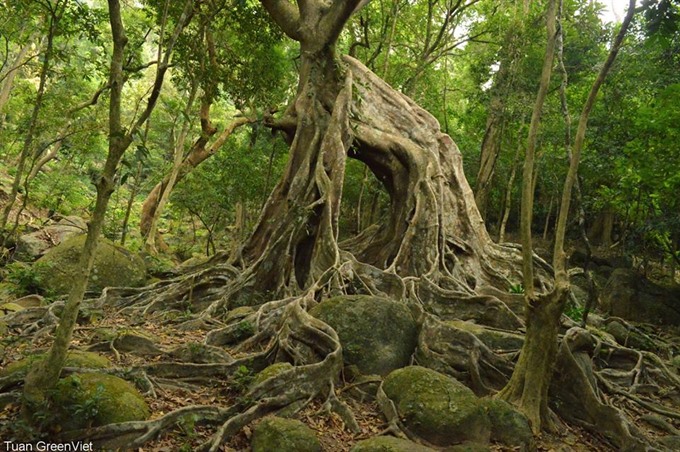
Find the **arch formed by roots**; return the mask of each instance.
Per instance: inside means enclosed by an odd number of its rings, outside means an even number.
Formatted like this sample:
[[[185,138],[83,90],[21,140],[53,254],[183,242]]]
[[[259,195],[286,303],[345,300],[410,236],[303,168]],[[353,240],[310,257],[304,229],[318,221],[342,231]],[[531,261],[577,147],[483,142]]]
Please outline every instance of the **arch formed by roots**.
[[[308,314],[309,309],[329,296],[341,294],[368,294],[387,297],[407,304],[421,329],[414,361],[458,378],[479,395],[490,395],[503,388],[510,376],[518,350],[494,350],[482,339],[484,330],[500,335],[513,335],[524,326],[521,316],[522,296],[509,294],[508,287],[519,281],[520,255],[515,247],[493,243],[486,231],[463,171],[461,153],[448,135],[442,133],[435,118],[350,56],[337,61],[332,53],[303,51],[299,94],[282,117],[268,121],[270,126],[286,134],[291,144],[291,156],[283,177],[265,206],[252,236],[236,254],[221,254],[182,275],[142,289],[108,288],[93,305],[115,306],[121,316],[153,315],[156,311],[193,309],[195,316],[182,327],[206,329],[205,343],[214,346],[230,345],[230,351],[240,357],[234,361],[203,364],[167,362],[152,363],[134,369],[144,378],[201,381],[227,378],[244,365],[256,373],[275,361],[288,361],[295,366],[258,384],[231,407],[189,406],[149,421],[112,425],[75,433],[107,447],[138,447],[177,423],[182,416],[192,415],[217,428],[203,449],[216,451],[224,441],[254,419],[282,409],[295,412],[320,396],[324,409],[338,413],[351,431],[358,428],[350,408],[338,399],[335,388],[343,364],[342,347],[334,329]],[[677,387],[680,381],[654,354],[626,351],[616,345],[598,343],[582,330],[570,330],[560,349],[558,363],[569,378],[561,382],[564,417],[600,431],[619,447],[637,447],[642,444],[627,419],[603,403],[602,392],[626,392],[636,404],[640,399],[629,388],[642,384]],[[356,236],[339,243],[338,221],[346,158],[360,159],[377,176],[390,196],[389,222],[367,228]],[[620,359],[607,363],[624,369],[635,361],[633,369],[654,368],[645,381],[639,378],[627,387],[611,381],[611,374],[586,364],[605,349]],[[229,312],[245,304],[256,308],[245,319],[254,326],[254,335],[239,341],[239,321],[227,321]],[[538,258],[537,286],[547,292],[550,288],[550,267]],[[658,412],[678,414],[661,406],[649,405]],[[9,387],[9,380],[0,380],[0,387]],[[477,329],[462,326],[469,320]]]

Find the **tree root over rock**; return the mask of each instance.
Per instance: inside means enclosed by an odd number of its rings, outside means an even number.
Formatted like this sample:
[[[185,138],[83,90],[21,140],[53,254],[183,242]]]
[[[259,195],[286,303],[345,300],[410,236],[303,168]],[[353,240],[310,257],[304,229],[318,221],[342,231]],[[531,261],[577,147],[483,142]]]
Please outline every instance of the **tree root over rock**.
[[[346,294],[364,294],[390,298],[408,305],[421,330],[414,358],[418,363],[460,379],[479,395],[493,393],[504,386],[513,370],[514,350],[499,350],[482,341],[483,333],[502,332],[509,338],[524,327],[517,297],[506,292],[519,281],[520,254],[515,247],[494,244],[486,232],[463,172],[461,153],[448,135],[442,133],[435,118],[349,56],[340,61],[302,53],[308,80],[301,80],[298,96],[281,119],[268,125],[289,134],[291,157],[286,171],[264,208],[253,235],[237,254],[238,262],[228,262],[225,254],[176,278],[139,289],[107,288],[100,298],[83,306],[117,311],[114,316],[126,316],[136,322],[151,317],[173,322],[167,311],[194,316],[184,327],[206,329],[205,344],[229,348],[234,361],[197,364],[162,361],[140,367],[151,383],[208,384],[215,380],[230,380],[242,366],[255,373],[276,362],[290,362],[294,367],[254,385],[230,407],[188,406],[149,421],[105,426],[66,435],[112,447],[122,444],[136,448],[176,425],[183,416],[194,416],[198,422],[219,426],[202,450],[216,450],[245,425],[273,411],[291,415],[319,397],[324,400],[323,410],[337,413],[351,432],[359,431],[351,409],[337,398],[335,390],[343,366],[342,347],[333,328],[308,314],[310,308],[329,297]],[[582,336],[571,330],[562,344],[555,387],[556,410],[563,418],[592,427],[606,423],[602,430],[617,447],[636,447],[641,441],[617,409],[605,403],[605,394],[625,390],[628,403],[647,402],[640,390],[651,383],[677,389],[678,380],[653,353],[636,353],[614,344],[589,345],[581,351]],[[350,156],[363,162],[379,178],[390,197],[389,220],[339,244],[338,220],[346,157]],[[49,333],[57,318],[53,307],[25,313],[31,332]],[[551,268],[537,257],[537,288],[545,292],[552,290]],[[245,306],[254,308],[231,318],[234,309]],[[620,386],[627,378],[636,389],[634,393]],[[615,366],[620,374],[614,379],[604,368]],[[453,321],[475,324],[468,330]],[[598,385],[597,377],[617,386]],[[593,358],[599,371],[591,370]],[[564,393],[569,386],[575,396]]]
[[[677,392],[680,388],[677,375],[667,370],[655,355],[624,348],[615,344],[604,344],[586,330],[576,327],[566,332],[559,349],[555,373],[550,390],[553,408],[566,420],[582,426],[595,433],[602,434],[619,450],[645,450],[652,444],[656,447],[665,448],[653,440],[645,437],[631,419],[643,408],[675,420],[680,419],[680,413],[677,409],[663,406],[635,394],[635,388],[644,383],[656,387],[660,396],[662,386],[668,390]],[[624,373],[628,376],[626,385],[622,386],[623,381],[620,377],[622,372],[615,373],[609,367],[597,367],[609,364],[606,360],[618,354],[628,357],[630,369]],[[616,408],[611,402],[615,396],[622,396],[628,401]],[[624,366],[624,360],[618,355],[615,366]],[[642,371],[646,377],[638,378]]]

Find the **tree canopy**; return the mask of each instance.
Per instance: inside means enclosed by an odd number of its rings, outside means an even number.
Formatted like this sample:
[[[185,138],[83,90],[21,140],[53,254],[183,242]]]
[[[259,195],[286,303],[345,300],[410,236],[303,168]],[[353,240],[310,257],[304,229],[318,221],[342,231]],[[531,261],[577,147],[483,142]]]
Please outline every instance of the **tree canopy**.
[[[145,447],[148,442],[179,444],[169,431],[181,429],[185,449],[243,448],[262,416],[296,417],[323,431],[308,413],[339,420],[348,444],[322,443],[323,449],[362,450],[356,441],[383,431],[423,448],[490,442],[505,448],[551,446],[564,424],[590,432],[585,447],[639,450],[668,447],[677,436],[678,341],[664,325],[677,325],[680,246],[680,5],[677,0],[630,0],[623,16],[609,20],[608,5],[593,0],[228,0],[142,1],[0,0],[0,144],[0,363],[9,370],[24,357],[30,362],[19,372],[0,372],[0,419],[23,419],[25,427],[0,427],[0,436],[19,442],[59,432],[60,439],[91,439],[103,447]],[[97,424],[106,396],[90,395],[69,413],[58,411],[65,385],[86,388],[85,365],[71,362],[73,349],[107,353],[116,362],[109,373],[134,381],[148,400],[165,400],[149,419]],[[481,423],[448,437],[436,420],[414,422],[395,388],[409,373],[441,382],[442,392],[464,394]],[[99,248],[106,242],[131,262],[144,259],[148,277],[144,286],[91,289],[103,271]],[[59,249],[76,231],[85,235],[75,260],[69,293],[57,293],[45,282]],[[360,349],[384,329],[398,344],[370,345],[381,367],[397,347],[407,360],[378,375],[367,375]],[[502,436],[495,410],[507,410],[527,434]],[[85,410],[89,425],[73,433],[57,417]],[[379,314],[392,320],[395,331],[374,318],[375,328],[362,329],[360,320]],[[643,306],[621,308],[624,299],[646,300]],[[178,404],[174,391],[186,392],[192,403]],[[656,419],[640,429],[633,418]],[[24,295],[40,300],[27,307]],[[428,370],[403,370],[408,363]],[[136,331],[114,325],[119,319]]]

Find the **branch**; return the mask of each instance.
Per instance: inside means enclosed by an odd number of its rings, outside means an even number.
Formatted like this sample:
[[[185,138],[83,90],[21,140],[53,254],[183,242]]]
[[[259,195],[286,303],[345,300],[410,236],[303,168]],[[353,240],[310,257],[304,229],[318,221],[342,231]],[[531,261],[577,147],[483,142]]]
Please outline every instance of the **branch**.
[[[284,33],[292,39],[299,41],[301,40],[301,35],[299,31],[300,25],[300,14],[297,8],[296,8],[286,0],[260,0],[263,6],[277,25],[281,28]]]
[[[137,72],[147,68],[153,65],[158,63],[158,61],[154,60],[153,60],[149,62],[141,65],[135,66],[129,66],[125,65],[123,68],[124,71],[129,72]]]
[[[128,139],[131,139],[135,132],[144,124],[151,114],[159,97],[163,83],[165,74],[169,66],[169,61],[176,43],[180,34],[189,21],[193,13],[193,0],[187,0],[182,13],[176,24],[173,34],[164,53],[163,59],[158,65],[152,91],[147,103],[147,106],[128,133]]]
[[[331,5],[329,10],[322,18],[319,24],[322,38],[320,44],[323,46],[334,43],[339,36],[345,24],[352,14],[364,7],[370,0],[335,0]]]

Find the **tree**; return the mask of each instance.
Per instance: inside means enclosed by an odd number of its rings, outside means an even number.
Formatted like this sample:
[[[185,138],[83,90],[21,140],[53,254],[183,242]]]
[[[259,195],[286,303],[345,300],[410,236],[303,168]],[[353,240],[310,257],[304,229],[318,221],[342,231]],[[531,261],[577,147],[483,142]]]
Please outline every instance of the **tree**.
[[[442,132],[436,119],[352,57],[340,57],[336,48],[340,31],[366,1],[262,0],[264,7],[282,30],[300,44],[299,79],[286,110],[265,119],[266,125],[279,132],[291,147],[285,171],[265,204],[254,230],[235,256],[220,252],[176,278],[141,289],[109,288],[96,303],[113,305],[135,318],[157,310],[194,308],[195,315],[178,318],[184,328],[206,327],[206,345],[233,345],[235,359],[204,364],[165,361],[146,363],[136,368],[153,377],[179,379],[236,378],[244,368],[255,373],[280,360],[294,366],[249,387],[248,392],[227,407],[188,406],[146,421],[110,425],[88,430],[87,437],[110,447],[138,448],[163,429],[171,428],[187,416],[219,426],[201,450],[219,451],[223,442],[253,420],[279,410],[298,412],[319,396],[324,410],[336,412],[350,431],[359,429],[351,411],[337,396],[335,389],[343,363],[342,346],[334,328],[307,313],[310,308],[336,294],[366,294],[385,297],[407,305],[419,325],[419,342],[413,358],[420,365],[433,367],[460,380],[478,395],[492,395],[506,384],[512,373],[512,359],[494,352],[473,330],[459,324],[475,321],[474,329],[517,330],[526,325],[512,310],[524,308],[525,298],[511,293],[522,274],[517,268],[521,258],[517,246],[494,244],[489,238],[462,169],[462,155],[450,137]],[[531,362],[531,377],[526,377],[531,355],[523,353],[515,373],[524,385],[548,369],[556,338],[560,309],[548,301],[551,294],[566,291],[563,278],[553,285],[552,268],[524,247],[534,275],[525,281],[527,290],[537,295],[526,300],[534,304],[527,314],[530,346],[544,362]],[[389,199],[387,219],[344,241],[339,240],[348,157],[364,165],[380,182]],[[378,395],[392,431],[401,427],[390,400]],[[529,194],[535,192],[536,171],[529,166],[526,177]],[[529,141],[536,139],[540,109],[538,101]],[[231,310],[246,305],[255,309],[234,320]],[[547,384],[541,380],[532,395],[545,397]],[[111,134],[112,148],[128,134]],[[536,402],[539,423],[545,398]],[[659,358],[640,354],[640,363]],[[243,329],[248,325],[253,334],[243,339]],[[571,374],[584,374],[579,367],[570,367]],[[544,76],[541,96],[546,96],[547,80]],[[559,263],[563,266],[564,254],[555,252]],[[552,65],[552,58],[546,58],[546,73]],[[578,153],[573,151],[572,166],[578,162]],[[553,27],[556,0],[551,4]],[[112,83],[112,95],[121,96]],[[545,339],[537,347],[535,337]]]
[[[81,302],[84,296],[91,270],[93,266],[96,247],[102,229],[109,200],[114,190],[117,167],[125,152],[132,142],[136,133],[149,118],[159,96],[175,42],[191,16],[193,2],[189,0],[185,3],[184,9],[174,28],[171,39],[163,54],[163,60],[159,61],[152,91],[148,99],[146,107],[128,130],[123,127],[121,119],[121,104],[124,78],[123,71],[125,46],[127,41],[118,0],[109,0],[109,15],[113,44],[109,82],[110,88],[109,113],[109,145],[107,157],[102,171],[96,180],[97,197],[92,217],[88,224],[88,234],[79,260],[82,271],[74,281],[73,287],[65,304],[53,343],[45,359],[36,364],[26,376],[24,387],[25,402],[30,409],[37,409],[43,404],[49,391],[56,385],[64,363]]]
[[[178,68],[180,79],[200,85],[201,95],[199,118],[201,130],[188,152],[178,148],[178,163],[161,178],[144,200],[140,220],[140,232],[146,239],[147,247],[153,251],[155,243],[160,237],[153,226],[157,222],[163,210],[164,199],[168,200],[175,185],[179,184],[193,169],[219,151],[229,137],[239,128],[256,120],[257,110],[268,108],[279,101],[279,87],[286,78],[282,71],[284,67],[279,42],[281,33],[274,29],[262,10],[255,4],[228,1],[211,5],[202,3],[197,11],[199,25],[180,41],[177,51],[180,61]],[[226,98],[241,110],[229,123],[221,127],[211,119],[211,109],[222,98]],[[264,61],[268,64],[266,69],[261,67]]]
[[[518,70],[520,55],[524,46],[523,39],[525,25],[529,11],[529,4],[525,1],[522,5],[516,4],[513,11],[504,36],[503,45],[499,52],[498,72],[495,74],[485,132],[481,147],[479,168],[475,183],[475,197],[477,205],[484,219],[487,219],[486,210],[492,181],[501,147],[501,142],[506,113],[506,104],[513,87],[514,79]]]
[[[3,244],[6,237],[4,231],[6,227],[20,187],[25,165],[31,151],[35,133],[38,125],[38,119],[43,101],[48,74],[52,60],[54,48],[54,41],[58,26],[61,19],[67,6],[66,2],[58,1],[54,3],[50,2],[40,3],[46,17],[47,28],[46,39],[46,47],[41,67],[38,87],[32,113],[19,158],[15,175],[9,197],[0,217],[0,231],[3,235]]]
[[[541,80],[530,128],[524,166],[522,202],[522,228],[523,274],[527,333],[520,356],[510,380],[497,397],[516,403],[529,419],[535,434],[545,427],[552,426],[548,405],[548,390],[557,351],[557,337],[560,317],[567,299],[569,288],[564,245],[572,191],[575,183],[589,117],[600,88],[617,55],[635,11],[635,0],[630,0],[627,14],[613,42],[608,56],[592,86],[580,117],[563,191],[553,253],[553,266],[556,274],[553,290],[539,294],[535,293],[531,228],[531,221],[533,209],[533,157],[539,118],[552,70],[557,35],[556,26],[557,1],[551,1],[547,15],[548,42]]]

